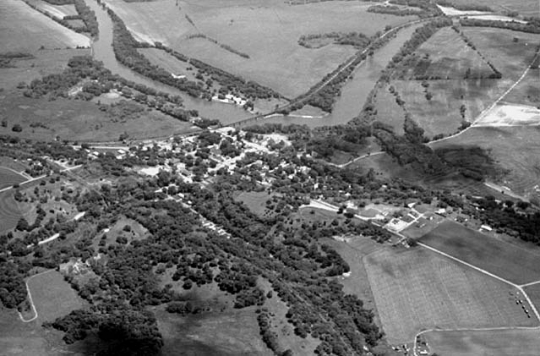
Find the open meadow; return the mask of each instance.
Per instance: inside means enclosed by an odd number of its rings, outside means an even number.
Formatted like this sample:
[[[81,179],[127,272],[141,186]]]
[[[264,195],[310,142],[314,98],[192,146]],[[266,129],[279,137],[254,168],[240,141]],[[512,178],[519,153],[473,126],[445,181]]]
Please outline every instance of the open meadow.
[[[492,10],[500,12],[515,11],[524,16],[534,16],[536,17],[540,16],[539,5],[537,0],[475,0],[474,4],[489,6]],[[458,5],[470,5],[472,1],[468,0],[449,0],[448,2]]]
[[[2,192],[0,194],[0,233],[4,233],[12,229],[16,226],[18,221],[22,215],[21,214],[16,201],[15,201],[13,197],[14,193],[13,189],[8,191]]]
[[[238,310],[233,310],[221,313],[215,313],[208,315],[196,315],[185,317],[159,310],[155,310],[159,329],[163,336],[164,345],[161,351],[164,356],[178,355],[179,350],[182,350],[182,354],[192,356],[198,355],[215,356],[270,356],[274,354],[263,342],[260,336],[254,307]]]
[[[71,16],[78,15],[74,4],[56,5],[50,4],[43,0],[24,0],[26,1],[34,6],[40,10],[40,11],[45,12],[58,19],[62,19],[66,16]]]
[[[46,99],[32,99],[17,95],[6,95],[0,102],[0,115],[8,118],[8,127],[0,127],[0,134],[9,134],[15,136],[43,140],[53,140],[58,137],[72,141],[89,141],[93,142],[106,141],[117,141],[121,133],[126,133],[129,139],[141,139],[168,136],[189,131],[193,124],[172,118],[154,109],[150,110],[138,104],[135,104],[136,110],[131,110],[129,105],[107,112],[101,111],[98,106],[90,102],[60,98],[51,102]],[[22,132],[12,132],[12,127],[15,122],[22,126]],[[129,100],[125,103],[134,103]]]
[[[444,221],[436,228],[419,239],[422,243],[498,276],[516,284],[524,284],[540,280],[540,254],[532,252],[516,245],[509,244],[470,229],[451,221]]]
[[[473,127],[462,134],[453,138],[435,143],[431,147],[435,149],[439,148],[477,146],[489,150],[491,156],[495,161],[496,165],[507,173],[500,179],[500,184],[510,188],[514,192],[530,199],[536,196],[539,192],[538,187],[540,176],[540,144],[538,140],[540,133],[540,129],[536,126],[529,126],[527,127]]]
[[[38,314],[38,319],[40,323],[53,321],[57,318],[69,314],[71,311],[82,308],[83,304],[81,300],[76,293],[64,279],[62,275],[56,271],[52,270],[31,277],[26,281]]]
[[[352,46],[329,45],[316,49],[301,47],[298,43],[300,36],[335,32],[358,32],[371,36],[384,29],[386,25],[392,26],[409,21],[415,17],[402,17],[370,13],[366,12],[371,3],[348,1],[314,3],[301,6],[292,6],[279,0],[247,2],[242,0],[219,2],[211,0],[199,1],[184,1],[176,8],[174,0],[166,0],[153,2],[127,3],[121,0],[105,0],[107,4],[123,19],[129,29],[141,40],[152,42],[159,41],[188,56],[193,57],[230,72],[269,87],[288,97],[293,97],[304,92],[356,51]],[[238,52],[246,54],[250,57],[245,58],[203,38],[188,38],[199,32]]]
[[[477,356],[481,355],[500,356],[527,356],[536,355],[540,349],[540,330],[511,330],[470,331],[440,331],[428,332],[423,335],[426,339],[430,347],[431,351],[441,355],[464,356]]]
[[[12,0],[4,0],[0,2],[0,43],[2,43],[2,52],[28,52],[33,53],[41,48],[52,49],[65,49],[66,47],[73,48],[80,46],[86,47],[90,46],[90,38],[72,31],[62,26],[46,16],[30,7],[22,1]]]
[[[12,186],[16,184],[18,184],[27,180],[26,178],[10,169],[0,166],[0,189],[1,189]]]
[[[367,256],[364,260],[380,318],[389,343],[396,344],[411,342],[418,331],[434,328],[464,328],[526,326],[536,325],[538,321],[527,316],[520,305],[516,304],[514,294],[518,291],[509,285],[449,259],[422,248],[415,248],[407,250],[386,248]]]

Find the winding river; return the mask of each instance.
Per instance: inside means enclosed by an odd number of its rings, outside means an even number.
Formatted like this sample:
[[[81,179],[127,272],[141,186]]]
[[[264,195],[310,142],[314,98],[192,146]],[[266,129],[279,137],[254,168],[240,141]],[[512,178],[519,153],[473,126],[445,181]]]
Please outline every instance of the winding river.
[[[360,113],[367,98],[387,64],[399,50],[405,41],[411,37],[412,33],[421,24],[417,24],[402,30],[384,46],[378,50],[356,68],[351,79],[345,84],[331,114],[311,117],[307,116],[285,116],[278,115],[266,118],[259,123],[305,124],[311,127],[345,124]],[[92,45],[94,58],[103,62],[106,68],[126,79],[168,93],[181,96],[184,100],[184,104],[187,109],[196,109],[202,117],[217,119],[225,125],[250,117],[252,114],[235,105],[209,101],[193,98],[175,88],[162,84],[140,75],[119,63],[116,59],[112,46],[113,34],[113,24],[107,12],[94,0],[86,0],[87,5],[95,12],[99,26],[99,39],[94,41]]]
[[[235,105],[208,101],[194,98],[174,88],[149,79],[139,74],[124,66],[116,60],[112,46],[113,36],[113,23],[107,12],[94,0],[86,0],[86,4],[95,12],[98,21],[99,33],[99,38],[92,43],[92,52],[95,59],[103,62],[105,67],[113,73],[118,75],[126,79],[163,92],[181,96],[187,109],[193,109],[198,110],[200,116],[207,118],[220,120],[224,124],[231,123],[252,116],[252,114]]]

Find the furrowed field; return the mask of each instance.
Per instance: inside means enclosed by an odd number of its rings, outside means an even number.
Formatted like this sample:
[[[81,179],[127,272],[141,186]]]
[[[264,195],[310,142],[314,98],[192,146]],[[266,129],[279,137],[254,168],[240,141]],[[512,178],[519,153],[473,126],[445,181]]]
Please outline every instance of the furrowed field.
[[[423,236],[419,241],[440,251],[478,267],[516,284],[524,284],[540,280],[540,255],[515,245],[509,244],[493,238],[450,221],[445,221],[429,233]]]
[[[425,249],[419,248],[403,251],[387,249],[375,252],[364,259],[380,317],[389,342],[395,344],[411,342],[420,330],[434,328],[469,328],[515,326],[531,326],[537,324],[537,320],[527,317],[521,306],[516,304],[512,293],[516,293],[516,289],[507,284],[446,258]]]
[[[355,49],[349,46],[328,45],[318,49],[311,49],[300,46],[297,42],[301,36],[334,32],[360,32],[370,37],[388,25],[392,26],[406,22],[414,18],[367,13],[367,9],[371,3],[345,1],[341,2],[325,2],[296,6],[292,6],[279,0],[248,2],[240,0],[224,2],[210,1],[188,1],[179,8],[173,0],[154,2],[129,3],[119,0],[106,0],[107,4],[123,19],[130,30],[141,40],[162,42],[180,52],[269,87],[288,97],[301,94],[354,53]],[[222,48],[218,45],[202,38],[187,38],[199,32],[239,52],[249,55],[249,59]]]
[[[0,189],[1,189],[15,185],[20,183],[26,181],[26,178],[25,178],[21,175],[11,170],[0,166]]]
[[[13,197],[14,192],[11,190],[4,192],[0,193],[0,233],[4,233],[12,229],[16,226],[18,221],[22,215],[21,214],[18,207],[16,202]]]
[[[481,355],[500,356],[527,356],[536,355],[540,347],[540,330],[491,330],[489,331],[456,331],[430,332],[423,335],[427,340],[432,352],[442,355],[463,356],[477,356]]]

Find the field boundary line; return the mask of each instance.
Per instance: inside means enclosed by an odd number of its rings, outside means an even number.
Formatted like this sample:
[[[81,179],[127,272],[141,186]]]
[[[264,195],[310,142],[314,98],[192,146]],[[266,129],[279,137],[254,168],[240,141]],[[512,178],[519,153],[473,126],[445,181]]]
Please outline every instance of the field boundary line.
[[[536,281],[525,284],[520,285],[521,288],[523,288],[538,284],[540,284],[540,280],[539,280],[537,281]]]
[[[26,320],[18,310],[17,312],[22,322],[27,323],[33,321],[38,318],[38,313],[35,307],[35,305],[33,301],[29,286],[28,285],[28,281],[33,278],[45,274],[52,272],[55,269],[51,269],[34,275],[29,277],[25,282],[28,298],[30,302],[34,315],[31,319]]]
[[[530,305],[536,316],[538,321],[540,322],[540,315],[537,309],[528,296],[524,291],[520,285],[516,284],[483,269],[473,265],[460,259],[450,255],[437,249],[420,242],[418,242],[418,245],[437,253],[458,262],[474,269],[482,273],[497,279],[514,287],[523,293],[524,297],[526,298]]]

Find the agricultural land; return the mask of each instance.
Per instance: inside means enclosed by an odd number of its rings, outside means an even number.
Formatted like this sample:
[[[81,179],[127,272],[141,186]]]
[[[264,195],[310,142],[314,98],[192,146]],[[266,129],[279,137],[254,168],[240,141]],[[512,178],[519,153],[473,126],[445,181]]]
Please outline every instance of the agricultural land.
[[[418,356],[535,355],[540,348],[540,9],[536,0],[335,0],[1,0],[0,5],[0,355],[95,355]]]

